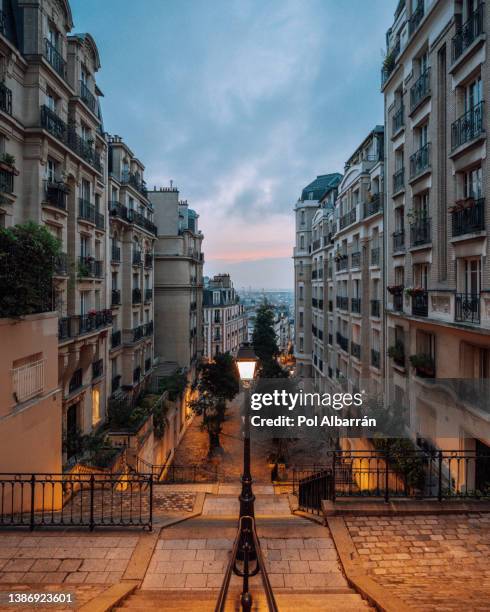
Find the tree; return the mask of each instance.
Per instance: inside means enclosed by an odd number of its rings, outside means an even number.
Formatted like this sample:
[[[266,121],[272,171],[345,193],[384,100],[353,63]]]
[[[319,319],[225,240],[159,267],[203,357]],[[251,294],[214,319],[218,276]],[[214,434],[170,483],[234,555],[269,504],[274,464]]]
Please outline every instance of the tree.
[[[278,363],[277,358],[280,352],[277,344],[276,335],[274,328],[274,311],[272,307],[269,303],[265,302],[258,308],[256,317],[253,335],[253,340],[254,350],[259,360],[259,376],[262,378],[287,378],[290,374]]]
[[[202,429],[207,431],[209,438],[209,456],[213,455],[221,448],[220,441],[220,436],[226,417],[226,402],[234,399],[239,391],[239,375],[234,360],[229,353],[215,355],[214,361],[201,364],[199,371],[199,376],[197,384],[197,398],[191,402],[191,407],[196,414],[202,416]]]
[[[8,288],[8,291],[3,291],[0,300],[0,317],[18,317],[36,313],[49,311],[53,308],[52,297],[52,279],[54,274],[57,258],[60,253],[60,242],[45,227],[32,222],[8,228],[0,228],[0,286]]]

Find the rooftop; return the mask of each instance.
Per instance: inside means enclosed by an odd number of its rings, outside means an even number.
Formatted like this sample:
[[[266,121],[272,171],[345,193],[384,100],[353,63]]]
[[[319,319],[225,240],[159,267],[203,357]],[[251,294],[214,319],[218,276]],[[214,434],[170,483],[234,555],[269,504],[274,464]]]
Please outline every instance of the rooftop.
[[[336,187],[340,182],[343,176],[339,173],[330,173],[332,174],[318,175],[314,181],[313,181],[304,188],[301,195],[301,200],[320,200],[323,195],[330,189]]]

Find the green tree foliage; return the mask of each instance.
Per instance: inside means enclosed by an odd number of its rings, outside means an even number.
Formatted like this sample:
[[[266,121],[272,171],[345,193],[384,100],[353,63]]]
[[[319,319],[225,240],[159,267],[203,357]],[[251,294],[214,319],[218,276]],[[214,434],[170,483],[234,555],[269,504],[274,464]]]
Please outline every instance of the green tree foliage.
[[[229,353],[215,355],[214,361],[201,364],[199,371],[199,378],[196,386],[198,398],[191,402],[191,406],[195,413],[202,416],[202,429],[208,432],[209,440],[209,455],[212,456],[220,447],[220,436],[226,417],[226,402],[234,399],[239,391],[239,377],[235,362]]]
[[[262,378],[288,378],[288,372],[278,363],[277,358],[280,352],[277,344],[276,335],[274,329],[274,311],[271,305],[265,302],[258,308],[256,317],[253,335],[253,342],[254,350],[259,360],[259,376]]]
[[[55,269],[56,259],[60,252],[60,242],[44,227],[32,222],[8,228],[0,228],[0,286],[4,288],[0,297],[0,317],[17,317],[52,310],[52,280]]]

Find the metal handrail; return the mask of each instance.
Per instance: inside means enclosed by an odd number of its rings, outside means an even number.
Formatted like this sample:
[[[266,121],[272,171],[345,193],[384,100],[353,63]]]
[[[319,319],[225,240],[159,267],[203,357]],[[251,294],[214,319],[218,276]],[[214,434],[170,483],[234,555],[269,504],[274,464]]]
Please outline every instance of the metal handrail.
[[[234,543],[231,556],[227,566],[215,609],[215,612],[224,612],[226,604],[232,573],[243,579],[243,584],[241,597],[242,609],[246,610],[250,610],[252,606],[252,600],[249,591],[249,578],[254,576],[260,573],[263,587],[266,597],[269,612],[278,612],[278,608],[268,576],[255,526],[255,518],[251,516],[246,515],[239,518],[238,531]],[[239,552],[243,554],[243,571],[237,567],[237,563]],[[250,542],[244,541],[244,534],[249,534],[252,539],[252,547]],[[249,563],[251,559],[255,559],[255,567],[250,572]]]

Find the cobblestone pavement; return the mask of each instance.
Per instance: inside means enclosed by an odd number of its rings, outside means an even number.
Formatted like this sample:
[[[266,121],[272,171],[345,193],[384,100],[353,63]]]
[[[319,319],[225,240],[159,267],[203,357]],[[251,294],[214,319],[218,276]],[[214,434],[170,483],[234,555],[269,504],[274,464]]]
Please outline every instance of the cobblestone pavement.
[[[121,579],[138,540],[138,536],[123,534],[114,535],[68,534],[59,532],[50,534],[34,535],[27,533],[12,534],[0,533],[0,584],[60,584],[67,586],[73,584],[104,584],[109,585],[117,582]]]
[[[164,513],[168,514],[179,513],[189,513],[193,511],[196,495],[195,493],[182,491],[183,492],[165,492],[166,485],[154,485],[153,508],[155,514]]]
[[[77,585],[43,584],[41,589],[37,585],[15,584],[10,585],[0,584],[0,612],[11,612],[15,609],[26,610],[36,610],[36,612],[52,612],[56,609],[56,612],[70,612],[82,606],[94,598],[100,595],[110,585]],[[34,608],[25,604],[14,607],[5,605],[6,599],[9,593],[41,593],[39,592],[67,593],[71,593],[75,600],[75,606],[55,605],[48,607],[38,605]]]
[[[433,515],[409,517],[381,517],[347,518],[346,523],[361,559],[362,565],[374,579],[403,600],[413,609],[426,612],[439,611],[456,611],[461,612],[490,611],[490,514],[467,515]]]

